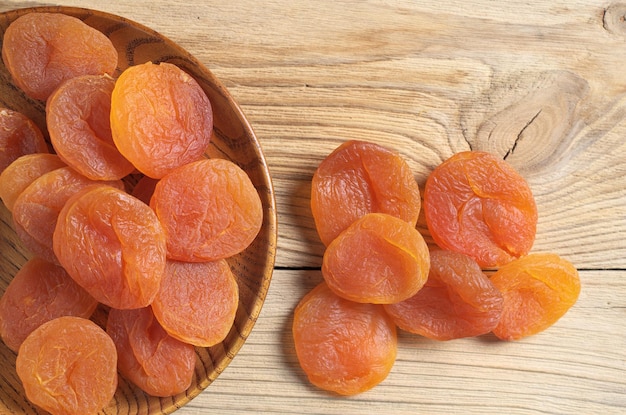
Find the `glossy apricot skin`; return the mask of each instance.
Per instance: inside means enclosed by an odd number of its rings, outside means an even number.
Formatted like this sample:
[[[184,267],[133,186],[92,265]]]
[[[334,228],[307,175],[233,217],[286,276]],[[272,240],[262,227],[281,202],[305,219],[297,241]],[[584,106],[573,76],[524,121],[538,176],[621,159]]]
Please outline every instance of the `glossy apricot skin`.
[[[195,350],[192,345],[179,341],[168,334],[160,325],[154,316],[150,307],[128,310],[111,309],[107,320],[106,331],[114,341],[118,354],[118,367],[121,374],[142,390],[152,396],[164,397],[176,395],[185,391],[190,386],[193,379],[196,360]]]
[[[424,287],[414,296],[404,301],[393,304],[385,305],[385,309],[400,329],[432,339],[442,341],[483,335],[492,331],[497,325],[502,314],[503,306],[502,294],[491,282],[475,261],[466,255],[451,251],[435,250],[430,253],[431,266],[428,279]]]
[[[120,180],[135,170],[134,166],[122,156],[113,141],[110,125],[111,95],[116,81],[108,75],[81,75],[63,82],[49,97],[46,104],[46,122],[52,146],[61,159],[81,174],[92,180]]]
[[[513,261],[501,267],[490,278],[495,287],[501,291],[504,299],[503,313],[498,325],[494,328],[493,333],[502,340],[518,340],[542,332],[556,323],[576,302],[579,296],[581,288],[580,279],[577,270],[571,262],[553,253],[533,253]]]
[[[60,263],[75,281],[100,302],[111,307],[123,309],[144,307],[149,305],[156,297],[165,268],[166,256],[165,235],[158,219],[152,210],[144,203],[123,191],[113,187],[104,185],[96,185],[85,189],[71,197],[60,212],[53,236],[53,249]]]
[[[118,78],[112,95],[110,120],[114,142],[121,153],[141,172],[153,178],[160,178],[172,170],[185,164],[199,160],[203,155],[209,144],[213,128],[213,113],[210,101],[195,79],[175,65],[167,63],[155,64],[148,62],[127,68]]]
[[[23,191],[36,179],[46,173],[61,167],[66,167],[66,165],[56,154],[44,153],[35,153],[21,156],[10,164],[0,175],[0,197],[9,211],[12,211],[16,200]]]
[[[322,267],[322,274],[330,289],[343,298],[361,303],[389,304],[404,300],[413,296],[422,288],[428,277],[430,259],[427,244],[418,230],[407,222],[393,216],[381,213],[369,213],[357,220],[334,239],[324,252]]]
[[[49,153],[49,149],[42,133],[38,126],[30,119],[22,113],[5,108],[0,108],[0,174],[14,161],[18,158],[24,155],[36,153]]]
[[[114,343],[104,330],[90,320],[73,316],[63,316],[45,323],[32,332],[21,345],[17,356],[16,365],[17,373],[23,384],[27,397],[31,402],[54,415],[81,415],[98,413],[108,405],[113,398],[118,385],[117,362],[117,354]]]
[[[216,261],[195,263],[191,262],[167,261],[164,276],[161,282],[160,290],[151,305],[153,312],[163,328],[172,336],[184,342],[203,347],[210,347],[224,340],[232,327],[237,311],[239,296],[237,281],[226,259]]]
[[[386,213],[404,220],[415,227],[421,207],[420,190],[408,164],[402,156],[378,144],[363,141],[353,140],[343,143],[330,154],[320,163],[313,176],[311,186],[311,208],[316,228],[321,240],[326,246],[353,222],[367,213]]]
[[[505,161],[489,153],[480,151],[468,151],[455,154],[434,169],[427,179],[424,194],[424,210],[427,226],[438,247],[463,253],[475,259],[482,268],[497,267],[528,253],[532,247],[535,239],[538,214],[533,194],[526,180],[511,166]]]
[[[69,198],[77,192],[85,187],[97,184],[104,184],[121,188],[125,187],[121,181],[95,181],[88,179],[69,167],[62,167],[44,174],[39,177],[23,190],[14,203],[12,214],[15,230],[21,241],[30,252],[52,262],[59,263],[53,250],[53,234],[59,213]]]
[[[322,282],[305,295],[298,304],[294,312],[292,331],[296,353],[300,365],[312,384],[324,390],[343,395],[355,395],[366,391],[381,383],[388,375],[395,362],[397,351],[397,338],[396,327],[384,311],[381,305],[352,302],[339,297]]]
[[[213,261],[230,257],[243,251],[253,242],[261,228],[263,220],[263,213],[261,199],[249,177],[242,169],[232,162],[224,159],[205,159],[177,168],[162,178],[156,186],[150,203],[164,227],[167,238],[167,249],[168,259],[191,262]]]

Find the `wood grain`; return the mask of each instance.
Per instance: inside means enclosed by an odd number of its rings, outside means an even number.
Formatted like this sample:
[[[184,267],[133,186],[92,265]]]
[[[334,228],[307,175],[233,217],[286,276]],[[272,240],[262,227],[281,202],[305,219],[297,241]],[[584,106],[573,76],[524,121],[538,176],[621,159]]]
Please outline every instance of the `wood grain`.
[[[329,0],[206,1],[198,2],[151,0],[107,2],[68,0],[64,4],[95,8],[135,19],[174,40],[212,70],[238,102],[258,137],[271,173],[276,196],[279,234],[275,269],[267,299],[251,335],[234,360],[207,389],[177,413],[184,415],[219,413],[290,413],[567,414],[620,414],[626,411],[626,195],[626,71],[626,3],[592,0],[487,1]],[[573,262],[581,272],[582,292],[578,302],[563,319],[547,331],[521,342],[503,343],[486,338],[437,343],[403,334],[398,362],[385,382],[366,394],[348,399],[326,395],[308,384],[294,357],[290,329],[291,313],[300,296],[318,280],[323,247],[316,234],[309,208],[310,181],[317,164],[340,143],[349,139],[371,140],[394,149],[407,158],[420,185],[436,165],[458,150],[482,149],[494,152],[512,163],[528,180],[536,196],[539,209],[538,235],[534,250],[556,252]],[[0,11],[43,3],[38,1],[4,1]]]

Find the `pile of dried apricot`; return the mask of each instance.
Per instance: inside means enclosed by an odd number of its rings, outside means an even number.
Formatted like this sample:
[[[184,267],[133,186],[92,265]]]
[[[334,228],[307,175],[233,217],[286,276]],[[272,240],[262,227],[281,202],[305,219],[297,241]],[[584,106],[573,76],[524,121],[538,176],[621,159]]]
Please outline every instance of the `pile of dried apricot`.
[[[12,215],[16,233],[33,257],[19,270],[0,299],[0,337],[17,355],[17,371],[30,401],[53,414],[95,413],[109,404],[118,385],[118,372],[151,396],[169,396],[184,392],[191,384],[196,363],[195,346],[210,347],[224,340],[232,327],[239,302],[239,285],[227,259],[245,250],[256,237],[264,221],[261,200],[247,173],[231,161],[204,157],[213,132],[213,110],[208,97],[195,79],[174,64],[149,62],[128,67],[116,79],[117,50],[106,36],[74,17],[56,13],[30,13],[16,19],[5,32],[1,56],[14,81],[29,97],[46,102],[46,127],[51,143],[45,142],[43,133],[26,116],[8,109],[0,109],[0,197]],[[99,304],[108,319],[99,326],[90,319]]]
[[[533,194],[525,179],[504,161],[487,152],[469,151],[455,154],[432,171],[426,181],[422,205],[418,185],[405,160],[379,145],[360,141],[347,141],[320,163],[312,178],[311,208],[320,239],[326,245],[321,270],[324,281],[303,297],[295,309],[292,330],[296,354],[303,370],[313,385],[345,396],[361,393],[383,381],[390,372],[395,360],[397,344],[396,328],[439,341],[491,334],[502,340],[515,340],[538,333],[551,326],[569,310],[579,297],[580,285],[577,270],[571,263],[555,254],[530,253],[535,239],[538,214]],[[415,225],[422,206],[429,232],[436,244],[429,248]],[[482,269],[497,269],[491,276]]]

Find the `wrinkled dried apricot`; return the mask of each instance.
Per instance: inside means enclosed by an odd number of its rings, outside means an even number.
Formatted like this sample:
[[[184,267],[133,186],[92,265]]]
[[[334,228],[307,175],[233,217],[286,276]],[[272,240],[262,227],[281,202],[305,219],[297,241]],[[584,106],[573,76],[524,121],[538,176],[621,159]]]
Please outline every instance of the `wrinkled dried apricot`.
[[[165,236],[159,220],[149,206],[123,191],[110,186],[100,185],[86,188],[70,197],[59,214],[53,236],[53,249],[60,263],[75,281],[100,302],[114,308],[136,308],[148,306],[154,299],[159,289],[165,266],[166,258]]]
[[[134,166],[122,156],[113,141],[110,125],[111,95],[116,81],[108,75],[81,75],[63,82],[48,98],[46,106],[46,122],[52,146],[61,159],[80,173],[92,180],[119,180],[134,171]]]
[[[62,267],[34,256],[14,276],[0,300],[0,335],[7,346],[14,351],[18,350],[20,345],[31,332],[42,324],[55,318],[68,315],[89,318],[97,307],[97,301],[79,286],[73,280]]]
[[[558,321],[577,301],[580,291],[580,281],[577,270],[571,263],[555,254],[547,253],[535,253],[515,260],[503,266],[493,274],[490,278],[495,287],[501,291],[504,299],[503,313],[498,325],[494,328],[493,333],[502,340],[517,340],[543,331]]]
[[[61,167],[67,166],[56,154],[42,153],[26,154],[20,157],[11,163],[0,175],[0,197],[9,211],[12,211],[16,200],[23,191],[36,179],[46,173]]]
[[[35,123],[26,116],[21,113],[5,108],[0,108],[0,174],[14,161],[21,156],[34,153],[48,153],[49,150],[42,133]]]
[[[404,300],[414,295],[422,288],[428,277],[429,265],[429,254],[427,245],[419,231],[409,223],[393,216],[381,213],[369,213],[354,222],[330,243],[323,256],[322,273],[327,284],[336,294],[350,300],[365,303],[388,304]]]
[[[32,182],[16,199],[12,212],[15,231],[26,248],[36,255],[40,256],[49,261],[59,263],[53,251],[53,234],[59,213],[69,198],[78,191],[88,186],[101,183],[123,188],[123,183],[119,181],[93,181],[88,179],[69,167],[63,167],[44,174]]]
[[[404,301],[394,304],[385,305],[385,309],[399,327],[403,330],[437,340],[446,340],[483,335],[492,331],[498,323],[503,309],[503,296],[494,286],[475,261],[466,255],[452,251],[436,250],[430,254],[430,272],[425,286],[414,296]]]
[[[167,261],[164,276],[158,293],[152,304],[153,312],[163,328],[172,336],[184,342],[203,347],[210,347],[224,340],[230,330],[235,318],[239,298],[237,281],[226,260],[222,259],[217,261],[195,263],[189,262]]]
[[[352,302],[336,295],[323,281],[301,299],[295,310],[292,330],[297,357],[301,366],[311,383],[322,389],[335,392],[342,395],[353,395],[369,390],[384,380],[395,363],[397,351],[397,338],[396,327],[384,311],[381,305]]]
[[[64,316],[52,320],[38,327],[26,338],[19,350],[16,362],[17,373],[23,384],[27,397],[31,402],[54,415],[82,415],[99,413],[113,398],[118,384],[117,365],[117,354],[114,343],[104,330],[90,320],[73,316]]]
[[[127,68],[118,78],[112,95],[110,120],[114,142],[122,154],[140,171],[146,175],[155,178],[160,178],[175,168],[201,159],[209,144],[213,126],[213,115],[210,101],[195,79],[175,65],[167,63],[155,64],[148,62]]]
[[[150,203],[164,227],[167,238],[167,248],[168,258],[181,261],[197,262],[212,261],[229,257],[243,251],[256,237],[262,225],[263,213],[260,197],[250,179],[242,169],[232,162],[224,159],[205,159],[179,167],[162,178],[156,186]]]
[[[313,175],[311,193],[311,208],[316,227],[321,240],[326,246],[354,221],[367,213],[386,213],[404,220],[415,226],[419,215],[421,204],[419,187],[407,163],[400,155],[377,144],[354,140],[343,143],[321,162]]]
[[[195,350],[192,345],[182,342],[169,335],[160,325],[154,316],[150,307],[128,310],[111,309],[108,316],[106,330],[113,340],[119,356],[118,361],[118,367],[121,374],[146,393],[154,396],[165,397],[174,395],[184,392],[190,385],[193,377],[196,359]]]
[[[109,38],[77,18],[59,13],[46,13],[32,12],[19,17],[9,25],[5,32],[2,48],[2,58],[16,85],[32,98],[44,100],[64,81],[80,75],[90,74],[97,75],[107,74],[112,75],[117,67],[118,58],[117,51]]]
[[[475,259],[481,267],[494,267],[502,265],[529,252],[534,242],[538,217],[536,204],[530,188],[525,179],[506,162],[487,152],[468,151],[455,154],[434,169],[427,179],[424,194],[424,209],[427,226],[435,242],[442,248],[463,253]]]

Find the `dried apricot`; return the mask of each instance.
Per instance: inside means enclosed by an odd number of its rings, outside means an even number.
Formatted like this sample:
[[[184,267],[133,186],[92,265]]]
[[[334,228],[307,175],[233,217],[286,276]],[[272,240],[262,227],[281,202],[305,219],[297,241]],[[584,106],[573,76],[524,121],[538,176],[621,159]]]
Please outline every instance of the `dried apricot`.
[[[53,236],[53,249],[60,263],[75,281],[101,303],[120,309],[146,307],[153,301],[158,291],[165,267],[166,257],[165,235],[158,219],[149,206],[123,191],[110,186],[99,185],[86,188],[70,197],[59,214]]]
[[[198,262],[212,261],[229,257],[243,251],[256,237],[262,225],[263,213],[260,197],[250,179],[242,169],[232,162],[224,159],[205,159],[179,167],[162,178],[156,186],[150,204],[166,230],[168,258],[181,261]]]
[[[36,179],[46,173],[61,167],[67,166],[56,154],[42,153],[26,154],[20,157],[11,163],[0,175],[0,197],[9,211],[12,211],[16,200],[23,191]]]
[[[163,328],[172,336],[184,342],[203,347],[210,347],[224,340],[230,330],[235,318],[239,298],[237,281],[226,260],[222,259],[216,261],[195,263],[189,262],[167,261],[164,276],[158,293],[152,304],[153,312]]]
[[[15,231],[26,248],[36,255],[40,256],[49,261],[59,263],[53,251],[53,234],[59,213],[69,198],[78,191],[88,186],[101,183],[123,188],[123,183],[119,181],[93,181],[88,179],[69,167],[62,167],[44,174],[35,180],[19,195],[14,204],[12,213]]]
[[[577,269],[568,261],[555,254],[547,253],[535,253],[515,260],[503,266],[491,276],[491,281],[497,289],[501,290],[504,300],[503,313],[498,325],[494,328],[493,333],[502,340],[517,340],[540,332],[548,328],[558,321],[577,301],[581,288]]]
[[[414,226],[417,222],[421,206],[420,191],[417,183],[406,161],[400,155],[377,144],[354,140],[343,143],[320,163],[312,178],[311,201],[311,208],[317,230],[322,242],[327,245],[354,221],[367,213],[386,213],[404,220]]]
[[[81,75],[63,82],[48,98],[46,106],[46,122],[52,146],[61,159],[80,173],[92,180],[119,180],[134,171],[134,166],[122,156],[113,141],[110,124],[111,96],[116,81],[108,75]]]
[[[54,415],[81,415],[98,413],[112,400],[118,385],[117,364],[117,353],[112,339],[96,324],[88,319],[72,316],[64,316],[52,320],[38,327],[26,338],[19,350],[16,362],[17,373],[23,384],[27,398],[36,405]]]
[[[80,75],[90,74],[101,75],[105,73],[112,75],[117,67],[118,57],[117,51],[109,38],[77,18],[59,13],[48,13],[32,12],[19,17],[9,25],[5,32],[2,48],[2,58],[16,85],[32,98],[44,100],[64,81]]]
[[[148,62],[127,68],[118,78],[112,94],[110,117],[113,139],[120,152],[140,171],[146,175],[155,178],[160,178],[175,168],[201,159],[209,144],[213,126],[213,114],[211,104],[205,93],[195,79],[175,65],[167,63],[155,64]]]
[[[49,150],[41,131],[33,121],[23,114],[6,108],[0,108],[0,174],[14,161],[21,156],[34,153],[49,153]]]
[[[320,388],[343,395],[353,395],[369,390],[384,380],[395,363],[397,351],[397,338],[396,327],[384,311],[382,305],[353,302],[338,296],[323,281],[302,298],[295,309],[292,329],[296,353],[301,366],[311,383]]]
[[[327,284],[336,294],[350,300],[365,303],[388,304],[404,300],[416,294],[426,282],[429,270],[429,254],[427,245],[419,231],[406,221],[384,213],[369,213],[354,222],[330,243],[323,256],[322,273]]]
[[[534,197],[526,180],[506,162],[487,152],[468,151],[455,154],[434,169],[427,179],[424,194],[424,211],[428,228],[435,242],[442,248],[463,253],[475,259],[481,267],[497,267],[528,253],[534,243],[538,216]]]
[[[193,377],[196,360],[195,350],[193,346],[176,339],[168,334],[160,325],[154,316],[150,307],[128,310],[111,309],[108,316],[106,330],[113,340],[119,356],[118,361],[118,367],[121,374],[145,392],[154,396],[165,397],[174,395],[184,392],[190,385]]]
[[[451,251],[436,250],[431,252],[429,277],[424,287],[414,296],[404,301],[394,304],[385,305],[385,309],[399,327],[403,330],[437,340],[448,340],[465,337],[473,337],[491,332],[498,323],[503,309],[503,301],[502,294],[490,281],[475,261],[466,255]]]

